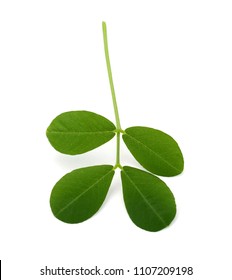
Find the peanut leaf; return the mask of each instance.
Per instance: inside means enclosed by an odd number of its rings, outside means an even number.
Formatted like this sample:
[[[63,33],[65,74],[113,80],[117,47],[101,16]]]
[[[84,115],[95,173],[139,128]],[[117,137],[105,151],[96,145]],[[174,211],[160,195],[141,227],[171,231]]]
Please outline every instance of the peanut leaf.
[[[94,215],[100,208],[104,201],[111,183],[114,173],[113,166],[109,165],[101,165],[99,166],[94,166],[77,169],[67,174],[60,179],[56,184],[53,189],[51,193],[50,202],[51,209],[55,217],[64,222],[69,223],[79,223],[84,221],[88,219]]]
[[[144,168],[153,173],[158,175],[165,176],[174,176],[180,174],[183,170],[184,166],[184,162],[182,154],[180,149],[176,141],[170,136],[162,131],[151,128],[135,126],[126,129],[123,135],[123,139],[126,145],[132,154],[135,158]]]
[[[95,113],[87,111],[69,111],[71,112],[66,112],[59,115],[53,120],[47,129],[46,133],[49,141],[54,148],[61,153],[73,155],[80,154],[87,152],[96,148],[107,142],[114,137],[115,133],[115,125],[110,121],[104,117]]]
[[[175,216],[176,212],[176,206],[174,197],[172,193],[165,183],[157,177],[151,174],[141,170],[127,166],[125,166],[121,172],[121,176],[123,188],[123,195],[127,211],[132,221],[139,227],[145,230],[150,231],[158,231],[166,227],[171,223]]]
[[[152,128],[135,126],[124,130],[121,126],[113,80],[109,54],[106,23],[102,22],[103,39],[106,63],[115,117],[115,125],[110,121],[104,117],[95,113],[86,111],[73,111],[62,113],[53,120],[47,129],[46,134],[52,146],[59,152],[72,155],[81,154],[96,148],[110,140],[116,135],[116,158],[115,165],[104,165],[94,166],[77,169],[63,176],[55,185],[52,190],[50,198],[50,203],[51,209],[55,217],[64,222],[69,223],[80,223],[90,218],[96,213],[103,203],[106,196],[116,169],[121,169],[121,176],[123,188],[123,195],[127,211],[132,221],[139,227],[148,231],[158,231],[168,226],[174,218],[176,213],[176,206],[173,194],[164,182],[151,173],[127,166],[123,167],[120,158],[120,148],[121,134],[126,145],[137,161],[146,169],[155,174],[163,176],[174,176],[179,174],[183,171],[184,165],[184,160],[180,149],[176,141],[170,136],[163,132]]]

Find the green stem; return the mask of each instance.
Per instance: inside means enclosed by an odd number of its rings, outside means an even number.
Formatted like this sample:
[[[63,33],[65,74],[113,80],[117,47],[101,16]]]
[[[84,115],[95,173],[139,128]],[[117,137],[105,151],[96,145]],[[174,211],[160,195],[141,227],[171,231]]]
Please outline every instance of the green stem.
[[[120,164],[120,132],[117,132],[116,136],[117,138],[116,154],[116,166],[119,166]]]
[[[116,163],[114,167],[114,169],[118,168],[122,169],[122,167],[120,163],[120,134],[122,131],[121,127],[120,122],[119,116],[117,103],[116,98],[113,81],[111,68],[109,54],[107,36],[107,30],[106,23],[104,22],[102,22],[103,35],[104,45],[105,55],[107,68],[109,81],[110,85],[112,98],[115,116],[116,122],[116,136],[117,140],[116,147]]]
[[[104,46],[106,62],[108,73],[109,80],[111,91],[112,98],[113,102],[114,109],[116,122],[116,128],[119,130],[121,130],[121,128],[119,116],[117,103],[116,98],[113,81],[111,68],[109,54],[107,36],[107,30],[106,23],[104,22],[102,22],[103,36],[104,42]]]

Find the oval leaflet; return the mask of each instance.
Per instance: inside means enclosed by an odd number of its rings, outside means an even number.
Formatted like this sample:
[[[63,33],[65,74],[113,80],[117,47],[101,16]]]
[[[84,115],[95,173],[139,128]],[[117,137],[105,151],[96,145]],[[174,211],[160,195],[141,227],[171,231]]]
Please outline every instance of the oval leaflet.
[[[180,149],[176,141],[170,136],[162,131],[151,128],[145,127],[141,127],[137,126],[135,127],[131,127],[126,129],[123,135],[123,139],[126,145],[132,154],[135,158],[144,168],[153,173],[158,175],[165,176],[174,176],[180,174],[183,170],[184,166],[184,162],[182,154]]]
[[[176,212],[176,206],[174,197],[172,193],[165,183],[157,177],[151,174],[141,170],[127,166],[125,166],[121,172],[122,183],[123,187],[123,195],[126,208],[129,215],[132,221],[139,227],[148,231],[158,231],[166,227],[171,223],[175,216]]]
[[[112,139],[115,135],[115,125],[110,121],[104,117],[95,113],[87,111],[69,111],[71,112],[66,112],[59,115],[53,120],[47,129],[46,135],[52,146],[61,153],[73,155],[85,153],[98,147]]]
[[[77,169],[67,174],[60,179],[56,184],[53,189],[51,193],[50,200],[50,205],[53,213],[55,217],[64,222],[69,223],[79,223],[84,221],[88,219],[96,213],[99,209],[104,201],[111,183],[114,173],[113,166],[109,165],[102,165],[98,166],[94,166]]]

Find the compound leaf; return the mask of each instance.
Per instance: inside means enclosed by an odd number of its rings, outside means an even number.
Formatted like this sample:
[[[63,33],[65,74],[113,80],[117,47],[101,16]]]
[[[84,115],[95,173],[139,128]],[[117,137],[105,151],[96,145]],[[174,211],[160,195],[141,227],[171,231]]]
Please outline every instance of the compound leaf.
[[[151,128],[145,127],[130,127],[125,130],[125,134],[123,134],[123,139],[126,145],[132,154],[135,158],[144,168],[153,173],[158,175],[165,176],[174,176],[180,174],[183,170],[184,166],[184,162],[182,154],[180,149],[176,141],[170,136],[162,131]]]
[[[114,137],[115,125],[110,121],[104,117],[95,113],[87,111],[69,111],[71,112],[66,112],[59,115],[53,120],[47,129],[46,133],[49,140],[52,146],[58,151],[62,153],[72,155],[81,154],[96,148],[107,142]]]
[[[98,166],[94,166],[78,169],[71,172],[62,177],[56,184],[53,189],[51,193],[50,201],[50,205],[53,213],[55,217],[64,222],[69,223],[79,223],[84,221],[88,219],[96,213],[99,209],[104,201],[111,183],[114,173],[113,166],[109,165],[102,165]]]
[[[132,221],[139,227],[145,230],[155,232],[153,231],[158,231],[168,226],[174,218],[176,213],[176,206],[174,197],[172,193],[165,183],[157,177],[151,174],[141,170],[127,166],[125,166],[121,172],[122,183],[123,187],[123,194],[126,208],[129,215]]]

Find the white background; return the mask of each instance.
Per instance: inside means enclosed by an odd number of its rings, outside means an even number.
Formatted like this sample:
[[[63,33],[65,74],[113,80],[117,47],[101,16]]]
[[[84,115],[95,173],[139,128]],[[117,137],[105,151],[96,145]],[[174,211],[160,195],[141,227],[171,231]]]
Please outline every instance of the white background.
[[[99,277],[42,277],[39,270],[46,265],[54,269],[58,266],[90,268],[94,266],[130,269],[131,273],[123,277],[102,277],[108,279],[157,279],[150,276],[137,277],[132,274],[134,266],[191,266],[195,269],[193,277],[169,276],[156,277],[160,279],[231,279],[231,240],[232,232],[231,221],[232,169],[231,84],[232,66],[232,1],[177,1],[105,1],[101,0],[69,1],[50,0],[30,1],[2,1],[0,3],[0,95],[1,152],[0,211],[0,258],[2,262],[2,275],[4,280],[21,279],[103,279]],[[96,215],[82,224],[70,225],[58,221],[50,211],[49,198],[52,187],[64,174],[76,168],[96,164],[115,164],[115,139],[103,146],[86,154],[72,157],[60,154],[49,145],[45,135],[46,128],[55,116],[68,110],[87,110],[96,112],[114,121],[114,116],[104,56],[101,24],[102,20],[107,21],[110,56],[122,127],[141,125],[153,127],[164,131],[175,138],[183,151],[186,169],[182,175],[171,178],[163,178],[175,195],[179,214],[172,224],[166,229],[156,233],[147,232],[138,228],[130,221],[123,203],[120,178],[118,171],[104,205]],[[121,164],[140,167],[122,144]]]

